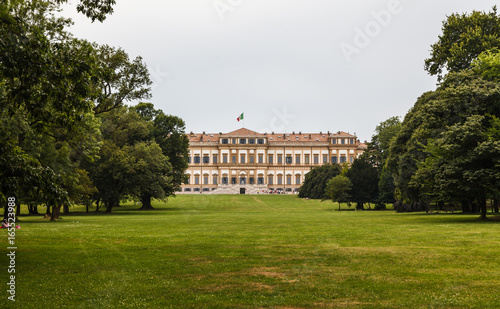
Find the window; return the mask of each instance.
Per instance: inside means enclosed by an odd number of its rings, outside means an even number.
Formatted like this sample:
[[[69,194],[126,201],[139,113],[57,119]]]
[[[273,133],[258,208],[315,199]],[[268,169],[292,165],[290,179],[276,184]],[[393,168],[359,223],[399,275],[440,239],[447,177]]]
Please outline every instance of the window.
[[[190,184],[191,177],[188,173],[186,176],[186,180],[185,184]]]
[[[307,154],[305,156],[305,164],[310,164],[310,156],[311,155]]]
[[[279,154],[278,157],[278,164],[282,164],[283,163],[282,159],[283,155]]]
[[[232,157],[232,163],[235,164],[236,164],[236,157],[234,154]]]
[[[286,156],[286,164],[291,164],[293,160],[291,154],[290,156]]]
[[[336,156],[332,156],[334,157],[331,157],[331,163],[334,164],[338,163],[338,158]]]
[[[327,164],[328,162],[328,155],[323,155],[323,164]]]
[[[264,155],[260,154],[258,156],[258,162],[259,164],[263,164],[263,156]]]
[[[255,144],[255,139],[250,139],[248,140],[249,144]]]
[[[260,185],[264,184],[264,177],[258,177],[257,179],[257,183]]]
[[[228,156],[229,155],[225,154],[223,156],[223,163],[226,163],[227,165],[228,161]]]
[[[319,155],[315,154],[314,157],[314,164],[318,164],[319,162]]]
[[[287,185],[291,185],[292,183],[292,176],[289,175],[286,177]]]
[[[346,156],[341,156],[340,159],[340,163],[345,163],[346,161]]]
[[[268,158],[268,162],[269,164],[273,164],[273,155],[269,155]]]
[[[250,177],[249,180],[249,184],[253,185],[255,182],[255,178],[254,177]]]
[[[229,144],[229,139],[225,138],[223,139],[221,139],[221,143],[224,144]]]
[[[269,185],[273,185],[273,176],[271,175],[269,176],[268,177],[268,183]]]
[[[341,139],[341,144],[345,144],[345,139]]]
[[[186,188],[185,187],[184,192],[191,192],[191,188]]]
[[[246,139],[240,139],[239,142],[241,144],[246,144]]]
[[[257,139],[257,144],[264,144],[265,142],[265,140],[263,139]]]
[[[193,191],[196,192],[200,192],[201,191],[200,188],[194,188]]]
[[[236,177],[232,177],[231,180],[231,184],[236,184],[236,179],[237,181]]]
[[[240,156],[240,163],[245,163],[245,155],[243,154],[241,155]]]
[[[350,163],[353,163],[354,159],[354,158],[352,155],[350,158]]]
[[[209,181],[209,178],[207,174],[205,177],[204,175],[204,184],[207,185],[208,185]]]
[[[213,184],[216,185],[218,184],[218,179],[217,175],[213,175]]]
[[[204,164],[208,164],[209,162],[209,156],[207,155],[203,157],[203,162]]]
[[[217,164],[218,162],[218,155],[213,155],[213,164]]]
[[[300,164],[300,155],[296,155],[296,164]]]
[[[354,144],[354,139],[350,139],[349,143],[350,141],[350,144]]]
[[[203,188],[203,192],[209,192],[210,190],[210,188]]]
[[[189,155],[188,159],[188,163],[191,164],[192,159],[191,158]]]
[[[237,141],[238,140],[233,138],[232,140],[232,144],[236,144]]]
[[[200,156],[195,156],[194,159],[194,164],[200,164],[200,160],[201,160]]]
[[[200,181],[199,176],[195,176],[195,184],[198,185],[199,183],[199,179]]]
[[[249,162],[250,164],[254,164],[254,156],[252,155],[253,156],[249,156]]]
[[[332,144],[337,144],[337,139],[332,139]]]
[[[245,183],[246,185],[246,177],[240,177],[240,184],[244,185]]]
[[[296,185],[300,185],[301,183],[301,178],[300,180],[301,176],[300,175],[296,175]]]
[[[278,180],[277,178],[278,184],[278,185],[282,185],[282,176],[280,175],[278,175]]]
[[[228,177],[223,177],[221,178],[222,184],[223,184],[227,185],[228,183]]]

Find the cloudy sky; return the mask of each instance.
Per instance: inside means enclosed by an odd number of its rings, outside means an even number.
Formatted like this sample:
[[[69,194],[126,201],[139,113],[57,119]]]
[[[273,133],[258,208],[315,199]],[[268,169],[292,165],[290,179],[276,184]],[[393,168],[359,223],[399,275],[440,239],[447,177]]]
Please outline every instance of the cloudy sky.
[[[497,1],[483,0],[360,0],[354,1],[336,0],[118,0],[114,14],[103,23],[93,23],[77,14],[74,5],[65,9],[65,15],[73,17],[75,24],[70,31],[77,37],[100,43],[124,48],[131,57],[142,56],[147,64],[154,82],[151,102],[167,113],[179,116],[185,120],[187,132],[228,132],[244,126],[235,119],[244,112],[245,127],[261,132],[309,132],[344,131],[357,134],[362,141],[370,139],[377,124],[393,116],[404,116],[423,92],[435,89],[437,79],[424,72],[424,61],[429,55],[430,45],[436,42],[444,19],[453,12],[489,11]]]

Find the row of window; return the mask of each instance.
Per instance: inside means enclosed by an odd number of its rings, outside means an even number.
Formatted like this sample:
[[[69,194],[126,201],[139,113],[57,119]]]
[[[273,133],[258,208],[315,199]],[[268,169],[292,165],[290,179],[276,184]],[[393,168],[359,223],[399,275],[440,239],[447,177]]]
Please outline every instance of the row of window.
[[[244,185],[248,183],[252,185],[255,184],[261,185],[265,184],[264,181],[264,177],[228,177],[220,177],[220,184],[226,185],[229,184],[239,184]],[[212,183],[209,182],[209,176],[205,175],[207,176],[203,176],[203,184],[207,185],[211,184],[218,185],[219,178],[216,176],[212,176]],[[192,176],[193,179],[189,178],[187,184],[191,184],[192,180],[194,185],[200,185],[200,176]],[[295,175],[295,181],[293,184],[298,185],[302,184],[300,175]],[[269,174],[267,185],[274,185],[274,176]],[[276,178],[278,186],[283,184],[283,176],[279,174]],[[292,176],[288,175],[286,178],[286,185],[292,185],[292,180]]]
[[[259,138],[260,139],[248,138],[249,139],[243,138],[238,139],[236,138],[230,138],[232,139],[226,138],[222,138],[221,140],[221,144],[232,144],[238,144],[242,145],[249,144],[265,144],[265,139]],[[348,144],[355,144],[355,139],[332,139],[332,144],[343,144],[341,145]]]
[[[332,144],[343,144],[341,145],[348,144],[355,144],[355,139],[332,139]]]
[[[209,192],[214,190],[217,188],[184,188],[184,192]],[[298,189],[296,188],[292,190],[292,188],[288,188],[284,189],[285,188],[281,188],[273,189],[275,188],[270,188],[269,191],[277,193],[290,192],[298,192]]]
[[[223,138],[222,140],[221,138],[221,144],[229,144],[230,140],[231,142],[231,144],[243,144],[241,145],[248,144],[265,144],[265,139],[260,138],[258,139],[251,138],[247,139],[243,138],[238,139],[234,138],[231,139],[227,138]]]
[[[247,163],[252,164],[256,163],[263,164],[264,162],[264,157],[261,153],[257,157],[257,163],[255,160],[255,156],[251,155],[241,154],[238,162],[237,161],[237,156],[232,154],[231,159],[231,163],[234,164],[238,163],[245,164]],[[210,162],[210,156],[206,155],[202,157],[197,155],[198,156],[190,157],[188,159],[188,163],[200,164],[202,160],[204,164],[218,164],[219,155],[212,155],[212,162]],[[342,156],[338,157],[336,156],[332,156],[330,162],[328,162],[328,155],[323,155],[321,163],[325,164],[328,163],[343,163],[347,162],[347,156]],[[294,162],[292,156],[285,156],[285,164],[291,164]],[[316,154],[313,157],[313,164],[320,164],[320,156]],[[274,164],[275,155],[268,155],[268,164]],[[302,164],[301,155],[295,155],[295,164]],[[311,164],[310,159],[310,155],[304,155],[304,164]],[[225,154],[222,157],[222,163],[228,164],[229,155]],[[277,155],[277,164],[283,164],[283,155],[279,154],[281,155]],[[355,157],[351,156],[350,159],[350,163],[353,163]]]

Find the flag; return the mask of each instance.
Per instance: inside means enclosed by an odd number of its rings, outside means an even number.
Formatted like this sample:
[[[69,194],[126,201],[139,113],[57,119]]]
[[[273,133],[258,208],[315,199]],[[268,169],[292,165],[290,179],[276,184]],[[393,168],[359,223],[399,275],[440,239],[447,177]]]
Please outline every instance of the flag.
[[[244,119],[244,113],[242,113],[237,119],[238,123],[239,121]]]

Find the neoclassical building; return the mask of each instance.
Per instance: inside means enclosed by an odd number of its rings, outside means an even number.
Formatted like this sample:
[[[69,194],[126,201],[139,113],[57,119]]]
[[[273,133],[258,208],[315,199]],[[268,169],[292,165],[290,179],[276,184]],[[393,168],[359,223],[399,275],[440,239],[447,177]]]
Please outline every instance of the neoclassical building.
[[[271,191],[285,193],[295,193],[304,181],[305,176],[313,167],[327,163],[350,163],[365,151],[367,145],[360,143],[355,135],[343,132],[332,133],[328,132],[310,133],[295,132],[287,133],[259,133],[243,128],[229,133],[192,133],[188,135],[190,143],[189,152],[189,167],[186,172],[189,177],[188,183],[184,184],[180,193],[185,194],[201,193],[208,194],[252,194],[263,193]]]

